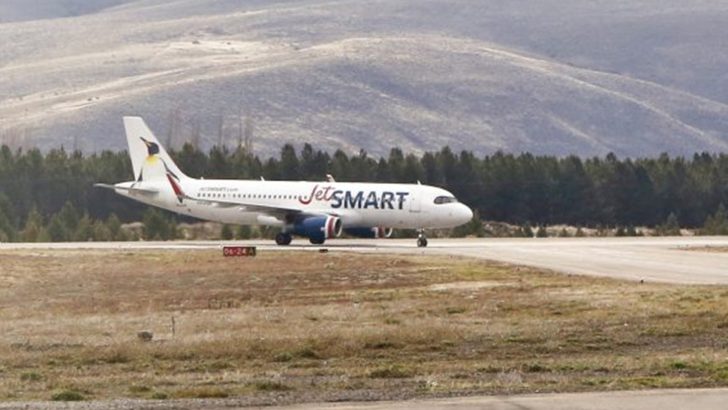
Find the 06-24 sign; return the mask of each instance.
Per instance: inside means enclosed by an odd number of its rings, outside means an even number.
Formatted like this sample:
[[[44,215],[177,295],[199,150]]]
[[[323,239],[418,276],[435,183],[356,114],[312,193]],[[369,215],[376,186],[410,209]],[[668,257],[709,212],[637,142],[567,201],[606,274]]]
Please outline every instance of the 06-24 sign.
[[[246,246],[227,246],[223,248],[223,257],[255,257],[257,253],[256,247]]]

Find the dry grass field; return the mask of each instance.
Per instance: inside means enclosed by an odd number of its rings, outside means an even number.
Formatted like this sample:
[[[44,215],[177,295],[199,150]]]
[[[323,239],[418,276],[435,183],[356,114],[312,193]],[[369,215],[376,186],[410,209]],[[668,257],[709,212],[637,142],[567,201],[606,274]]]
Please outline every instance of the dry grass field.
[[[245,398],[251,404],[336,400],[361,400],[477,394],[712,386],[728,386],[728,288],[643,284],[562,275],[533,269],[446,257],[356,255],[343,253],[273,252],[246,259],[227,259],[213,251],[0,251],[0,401],[136,398],[160,400],[182,398]],[[153,340],[146,342],[137,337],[140,331],[153,332]]]

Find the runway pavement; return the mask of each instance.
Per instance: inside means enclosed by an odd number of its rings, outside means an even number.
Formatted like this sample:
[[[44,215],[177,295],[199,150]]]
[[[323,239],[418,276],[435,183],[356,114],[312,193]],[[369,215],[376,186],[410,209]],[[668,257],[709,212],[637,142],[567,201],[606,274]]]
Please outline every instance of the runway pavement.
[[[653,390],[630,392],[604,392],[590,393],[476,397],[435,400],[417,400],[401,402],[330,404],[318,404],[271,408],[271,410],[467,410],[615,410],[689,409],[704,410],[725,410],[728,405],[728,389],[696,389],[692,390]]]
[[[657,390],[552,394],[545,394],[510,396],[487,396],[424,400],[411,400],[394,402],[338,403],[315,403],[276,407],[246,407],[245,400],[233,398],[227,399],[153,400],[125,399],[106,401],[93,401],[64,403],[54,402],[0,402],[0,410],[104,410],[108,409],[123,410],[141,409],[154,410],[195,410],[200,409],[213,410],[253,408],[263,410],[616,410],[690,409],[701,410],[725,410],[728,402],[728,389],[707,389]]]
[[[538,267],[572,274],[602,276],[629,280],[689,284],[715,284],[728,285],[728,237],[641,237],[637,238],[595,238],[445,239],[431,239],[429,247],[425,249],[417,248],[413,239],[384,240],[330,240],[324,247],[333,252],[337,251],[464,256]],[[222,242],[153,242],[97,243],[19,244],[0,244],[0,249],[40,249],[44,248],[67,249],[213,249],[232,244],[240,244],[258,246],[260,252],[296,250],[318,251],[321,247],[309,245],[307,241],[298,238],[291,247],[279,247],[267,240]],[[704,248],[725,248],[723,252],[709,252]]]
[[[444,243],[444,253],[489,259],[510,263],[540,267],[566,273],[610,277],[619,279],[688,284],[728,284],[728,238],[724,237],[711,238],[705,237],[671,237],[669,238],[588,238],[550,239],[510,239],[477,241],[471,245],[467,242]],[[707,252],[707,247],[716,248],[725,248],[723,252]]]

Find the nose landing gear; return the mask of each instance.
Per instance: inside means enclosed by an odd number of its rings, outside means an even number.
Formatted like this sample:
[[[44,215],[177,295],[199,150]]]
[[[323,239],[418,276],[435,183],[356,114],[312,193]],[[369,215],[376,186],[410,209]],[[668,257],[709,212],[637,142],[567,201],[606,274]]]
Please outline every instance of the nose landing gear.
[[[423,248],[428,246],[428,241],[425,233],[424,230],[419,230],[418,232],[417,245],[418,247]]]

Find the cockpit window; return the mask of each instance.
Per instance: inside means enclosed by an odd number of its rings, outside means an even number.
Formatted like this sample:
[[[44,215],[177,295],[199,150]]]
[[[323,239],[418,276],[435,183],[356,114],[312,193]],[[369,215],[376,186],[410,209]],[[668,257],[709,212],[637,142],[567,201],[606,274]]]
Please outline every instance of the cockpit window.
[[[442,204],[453,203],[458,202],[458,201],[455,197],[445,196],[440,196],[435,198],[434,203],[438,205]]]

